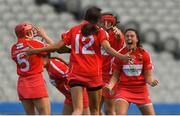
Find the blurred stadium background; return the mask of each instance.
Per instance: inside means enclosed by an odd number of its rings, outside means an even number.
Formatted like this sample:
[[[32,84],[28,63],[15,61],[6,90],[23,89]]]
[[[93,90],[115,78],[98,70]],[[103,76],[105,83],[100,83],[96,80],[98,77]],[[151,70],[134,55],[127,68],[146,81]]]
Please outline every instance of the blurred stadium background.
[[[16,91],[17,76],[14,64],[10,57],[10,47],[16,40],[14,33],[14,28],[17,23],[24,21],[28,21],[40,26],[44,27],[50,37],[51,37],[57,42],[61,33],[68,30],[72,26],[78,24],[82,19],[85,9],[90,6],[95,5],[103,9],[103,12],[109,11],[115,13],[118,17],[120,21],[120,28],[124,29],[128,27],[132,27],[138,29],[141,34],[143,42],[143,46],[151,53],[155,68],[154,75],[158,78],[160,83],[158,87],[150,88],[150,94],[156,110],[157,114],[180,114],[180,70],[179,65],[180,67],[180,0],[0,0],[0,59],[0,114],[25,114],[18,99]],[[60,114],[62,109],[62,105],[64,97],[53,87],[49,84],[46,72],[44,74],[46,79],[50,97],[52,104],[52,114]],[[133,105],[130,109],[129,114],[139,114],[139,112]],[[60,56],[68,61],[69,57],[68,53]]]

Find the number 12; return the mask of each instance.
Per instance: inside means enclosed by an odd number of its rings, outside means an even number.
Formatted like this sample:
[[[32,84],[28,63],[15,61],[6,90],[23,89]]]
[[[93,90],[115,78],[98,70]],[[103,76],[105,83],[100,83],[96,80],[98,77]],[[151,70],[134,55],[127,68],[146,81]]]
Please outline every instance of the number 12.
[[[94,38],[93,35],[91,35],[87,37],[91,40],[89,42],[84,45],[83,44],[82,50],[82,54],[95,54],[94,50],[88,50],[88,48],[92,46],[94,42]],[[78,54],[79,54],[80,50],[79,44],[80,42],[80,38],[81,40],[82,41],[84,41],[88,38],[83,36],[81,39],[80,36],[80,34],[77,34],[75,40],[75,53]]]

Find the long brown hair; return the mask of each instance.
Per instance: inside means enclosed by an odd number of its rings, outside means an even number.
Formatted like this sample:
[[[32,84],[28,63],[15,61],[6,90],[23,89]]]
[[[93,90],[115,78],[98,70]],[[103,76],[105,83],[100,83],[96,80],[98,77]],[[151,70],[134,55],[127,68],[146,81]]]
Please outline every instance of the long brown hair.
[[[124,34],[125,34],[129,31],[131,31],[135,32],[136,35],[138,40],[137,45],[137,47],[142,47],[140,36],[139,32],[135,29],[133,28],[129,28],[125,30]]]
[[[93,7],[89,8],[86,12],[85,17],[84,19],[90,23],[84,25],[81,29],[81,30],[83,36],[88,36],[94,34],[96,34],[98,30],[97,26],[96,25],[99,20],[101,16],[101,9],[97,7]]]

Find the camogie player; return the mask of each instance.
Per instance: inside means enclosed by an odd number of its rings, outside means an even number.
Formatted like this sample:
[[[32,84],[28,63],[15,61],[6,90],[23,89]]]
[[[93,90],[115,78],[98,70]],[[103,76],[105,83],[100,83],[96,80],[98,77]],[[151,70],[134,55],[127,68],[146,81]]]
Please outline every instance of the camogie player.
[[[68,115],[72,114],[73,109],[71,93],[70,92],[70,88],[68,84],[67,83],[68,74],[69,70],[68,64],[62,59],[58,57],[54,57],[52,58],[44,58],[44,63],[45,63],[44,67],[45,67],[47,72],[48,72],[50,83],[57,88],[59,92],[61,92],[65,97],[64,105],[63,110],[63,115]],[[86,115],[90,115],[88,100],[87,92],[85,88],[84,87],[83,94],[83,114]]]
[[[141,46],[140,42],[140,38],[138,32],[134,29],[130,28],[125,31],[125,37],[126,47],[121,50],[120,53],[125,54],[131,51],[133,51],[129,54],[134,58],[133,63],[133,64],[116,58],[113,64],[113,75],[108,85],[104,88],[110,91],[111,91],[116,82],[119,81],[118,86],[118,90],[115,95],[115,101],[116,111],[117,115],[126,115],[129,107],[130,103],[133,103],[137,105],[143,115],[155,115],[154,109],[151,100],[150,101],[147,85],[148,84],[153,87],[158,85],[158,80],[155,79],[152,74],[153,66],[149,53]]]
[[[108,40],[112,48],[113,48],[117,51],[123,48],[124,46],[124,35],[121,31],[121,30],[117,28],[117,22],[118,24],[117,17],[112,14],[113,13],[103,13],[100,20],[100,26],[108,33],[109,37],[109,39]],[[102,56],[103,63],[102,64],[102,75],[103,81],[105,85],[108,83],[111,78],[112,74],[112,65],[114,58],[113,56],[109,54],[103,49],[101,52]],[[116,87],[117,86],[113,87],[113,93],[110,94],[110,93],[104,90],[102,92],[102,96],[103,96],[102,100],[102,104],[101,105],[103,104],[103,100],[104,102],[105,114],[108,115],[115,115],[115,109],[114,100],[113,102],[114,95],[116,91]]]
[[[17,42],[12,46],[11,51],[11,56],[14,61],[15,61],[17,68],[17,73],[19,77],[18,79],[17,90],[19,98],[19,99],[22,103],[24,108],[27,115],[35,115],[35,109],[38,111],[39,115],[50,115],[50,103],[46,86],[42,73],[43,71],[43,56],[47,54],[45,53],[36,54],[29,56],[25,53],[19,53],[16,51],[27,49],[29,45],[35,48],[40,48],[46,46],[41,42],[34,39],[33,39],[35,35],[34,31],[36,30],[34,27],[31,23],[24,22],[19,24],[15,27],[15,31],[17,38]]]

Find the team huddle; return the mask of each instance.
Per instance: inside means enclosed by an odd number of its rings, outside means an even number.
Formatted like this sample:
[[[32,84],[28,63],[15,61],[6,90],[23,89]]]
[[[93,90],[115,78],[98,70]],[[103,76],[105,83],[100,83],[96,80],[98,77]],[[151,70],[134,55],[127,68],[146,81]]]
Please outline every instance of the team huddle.
[[[100,115],[104,113],[101,110],[104,103],[105,115],[126,115],[129,107],[131,103],[135,103],[143,115],[154,115],[155,113],[149,94],[147,84],[153,87],[158,85],[158,81],[153,76],[153,65],[149,53],[142,47],[137,29],[129,28],[122,32],[117,26],[118,21],[116,16],[111,13],[101,13],[101,9],[97,7],[92,7],[87,10],[84,19],[81,23],[71,28],[66,32],[61,34],[60,40],[56,43],[48,36],[43,28],[37,27],[30,23],[26,22],[20,23],[15,27],[15,31],[17,38],[17,42],[11,47],[11,57],[16,62],[18,78],[17,91],[19,99],[22,103],[25,110],[26,114],[35,115],[37,110],[40,115],[50,115],[51,111],[50,102],[45,82],[42,74],[44,68],[48,73],[50,83],[58,89],[65,97],[62,115]],[[70,59],[68,63],[58,57],[51,57],[51,52],[66,53],[70,53]],[[38,41],[35,36],[41,37],[43,41]]]

